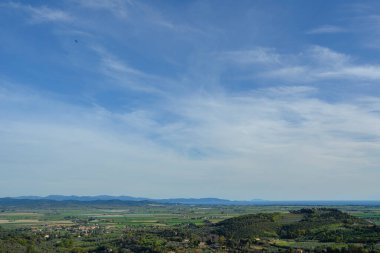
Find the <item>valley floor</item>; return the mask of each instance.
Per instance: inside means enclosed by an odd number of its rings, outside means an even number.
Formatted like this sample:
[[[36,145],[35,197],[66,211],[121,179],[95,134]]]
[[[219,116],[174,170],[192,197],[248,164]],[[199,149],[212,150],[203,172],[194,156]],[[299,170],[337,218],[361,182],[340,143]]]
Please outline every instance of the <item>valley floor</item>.
[[[69,203],[65,205],[47,205],[41,206],[29,205],[0,205],[0,252],[380,252],[380,207],[372,206],[343,206],[326,208],[315,208],[295,206],[228,206],[156,205],[152,204],[136,205],[115,205],[104,203],[87,203],[75,204]]]

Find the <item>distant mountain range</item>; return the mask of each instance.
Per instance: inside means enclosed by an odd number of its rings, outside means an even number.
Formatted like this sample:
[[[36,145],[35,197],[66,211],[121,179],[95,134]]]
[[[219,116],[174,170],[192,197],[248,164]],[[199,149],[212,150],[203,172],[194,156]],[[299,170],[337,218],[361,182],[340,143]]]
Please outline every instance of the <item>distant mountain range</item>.
[[[43,200],[66,201],[80,201],[84,202],[99,201],[108,201],[112,200],[127,201],[144,202],[164,204],[178,204],[201,205],[251,205],[258,202],[262,202],[264,200],[244,201],[239,201],[223,199],[215,198],[178,198],[158,199],[154,199],[141,197],[121,196],[98,195],[96,196],[79,196],[73,195],[69,196],[61,195],[50,195],[45,197],[37,196],[25,196],[13,197],[9,199],[28,200]]]
[[[380,206],[380,201],[369,200],[367,201],[363,200],[339,201],[326,201],[322,200],[318,201],[303,201],[299,200],[289,201],[275,201],[256,199],[245,201],[232,200],[216,198],[178,198],[156,199],[146,198],[142,197],[120,196],[99,195],[95,196],[79,196],[73,195],[69,196],[61,195],[50,195],[45,197],[37,196],[23,196],[7,198],[0,198],[0,200],[8,199],[19,200],[40,200],[63,201],[94,202],[92,201],[120,201],[133,203],[137,202],[163,204],[175,204],[198,205],[284,205],[307,206],[309,205],[314,206],[324,206],[347,205],[359,205]]]

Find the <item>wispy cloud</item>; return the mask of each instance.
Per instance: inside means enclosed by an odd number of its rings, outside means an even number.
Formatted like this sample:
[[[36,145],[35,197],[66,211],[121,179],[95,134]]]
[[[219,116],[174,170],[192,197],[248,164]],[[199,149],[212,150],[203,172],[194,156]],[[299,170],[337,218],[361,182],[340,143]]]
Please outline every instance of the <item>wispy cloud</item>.
[[[299,11],[281,13],[269,2],[258,5],[250,1],[231,6],[225,2],[182,2],[170,6],[163,2],[108,0],[72,1],[52,4],[22,3],[1,4],[4,22],[18,22],[14,28],[1,30],[0,50],[6,79],[25,83],[19,86],[0,80],[0,192],[17,195],[30,191],[32,184],[36,194],[58,193],[73,194],[126,194],[155,197],[186,196],[200,197],[205,195],[232,198],[252,198],[252,194],[265,198],[379,198],[377,186],[380,145],[380,103],[377,86],[380,79],[380,65],[375,51],[355,45],[359,29],[377,38],[378,22],[376,15],[359,20],[360,26],[347,21],[347,27],[327,25],[299,32],[300,26],[283,29],[294,18],[298,21],[310,13],[298,17]],[[346,17],[338,16],[313,22],[319,24],[340,24]],[[25,21],[42,26],[27,27],[29,32],[23,34]],[[354,38],[349,46],[342,44],[342,39],[350,36]],[[337,34],[326,39],[319,34]],[[26,175],[36,175],[32,183]],[[359,15],[366,16],[370,8]],[[73,187],[66,187],[69,180]]]
[[[297,54],[280,54],[273,50],[249,50],[236,52],[232,53],[228,52],[222,54],[234,63],[245,67],[254,64],[264,67],[257,70],[252,65],[252,70],[255,72],[254,77],[260,76],[265,78],[280,79],[296,82],[312,82],[322,80],[335,80],[364,81],[376,81],[380,80],[380,65],[370,64],[362,64],[356,63],[352,57],[346,54],[340,53],[325,47],[317,46],[311,46],[306,50]]]
[[[253,64],[257,63],[262,64],[276,64],[280,63],[280,56],[274,49],[266,48],[254,48],[256,49],[245,50],[229,51],[218,54],[218,57],[223,60],[227,61],[231,61],[235,63],[244,64]]]
[[[361,12],[359,12],[359,14],[354,20],[354,25],[353,25],[356,30],[356,33],[360,35],[361,41],[364,46],[368,48],[372,48],[379,49],[380,35],[380,15],[372,9],[366,9]]]
[[[300,86],[270,88],[247,94],[234,95],[220,94],[195,94],[170,100],[147,109],[116,113],[97,107],[81,107],[69,105],[37,94],[31,96],[19,91],[2,90],[0,131],[1,140],[0,151],[7,158],[2,160],[2,166],[13,170],[7,177],[13,179],[25,164],[39,164],[30,168],[31,172],[41,177],[40,187],[54,189],[42,182],[55,182],[55,188],[69,194],[73,193],[59,183],[59,175],[74,173],[75,191],[82,185],[90,186],[102,180],[115,177],[110,192],[119,194],[126,189],[117,187],[119,181],[128,186],[129,194],[153,196],[169,196],[160,185],[166,183],[183,184],[187,179],[198,185],[208,178],[214,178],[213,182],[208,181],[199,191],[185,184],[177,194],[184,194],[191,189],[193,196],[202,196],[205,190],[210,194],[218,196],[216,189],[222,184],[229,197],[237,197],[237,188],[241,197],[249,197],[240,194],[243,189],[262,193],[262,185],[275,183],[279,187],[288,187],[296,192],[299,180],[306,180],[309,185],[302,194],[294,195],[300,198],[312,193],[323,177],[327,187],[319,191],[319,196],[328,198],[331,188],[338,186],[344,189],[353,185],[360,178],[372,178],[379,162],[380,140],[380,115],[372,110],[380,101],[374,97],[348,102],[330,103],[317,99],[318,90]],[[375,184],[355,189],[357,196],[361,196],[370,190],[374,190]],[[275,198],[280,196],[272,193],[264,196]],[[11,103],[24,104],[15,108]],[[161,189],[151,193],[146,189]],[[144,175],[144,180],[138,180],[139,175]],[[75,168],[86,167],[83,172]],[[239,181],[239,186],[229,183]],[[6,181],[1,186],[7,187]],[[325,178],[327,172],[330,179]]]
[[[351,57],[345,54],[337,52],[328,48],[319,46],[311,46],[305,53],[307,58],[310,58],[316,62],[320,64],[322,64],[332,66],[339,66],[344,65],[349,63]]]
[[[312,29],[308,31],[307,30],[307,34],[332,34],[348,32],[346,29],[338,26],[330,25],[324,25]]]
[[[26,13],[30,16],[30,21],[33,23],[55,22],[69,22],[73,20],[74,19],[72,15],[71,16],[68,12],[58,9],[56,9],[50,8],[46,6],[40,6],[24,5],[17,3],[9,3],[5,5],[2,6],[4,6],[25,12]]]
[[[105,48],[97,46],[93,46],[92,49],[98,54],[99,58],[99,65],[98,65],[100,72],[109,78],[113,80],[114,85],[127,88],[133,90],[144,92],[160,93],[160,83],[165,81],[154,75],[149,74],[137,69],[132,67],[125,62],[121,60],[117,57],[106,50]]]
[[[187,24],[177,23],[164,16],[160,11],[141,1],[127,0],[128,1],[120,0],[114,0],[106,1],[100,0],[90,1],[80,0],[76,2],[78,2],[81,7],[93,10],[102,11],[106,11],[110,13],[114,16],[126,22],[142,25],[147,24],[150,26],[157,27],[174,32],[183,33],[203,33],[201,29],[192,26]]]
[[[117,17],[123,19],[128,18],[128,6],[129,6],[134,3],[133,2],[129,0],[110,0],[106,1],[102,0],[96,0],[88,1],[84,0],[75,1],[78,3],[83,7],[95,10],[103,10],[108,11]]]
[[[269,77],[286,78],[296,81],[312,81],[334,79],[349,80],[376,81],[380,80],[380,65],[358,64],[356,63],[347,55],[339,53],[327,48],[316,46],[305,52],[304,56],[302,56],[297,65],[283,67],[264,74]]]

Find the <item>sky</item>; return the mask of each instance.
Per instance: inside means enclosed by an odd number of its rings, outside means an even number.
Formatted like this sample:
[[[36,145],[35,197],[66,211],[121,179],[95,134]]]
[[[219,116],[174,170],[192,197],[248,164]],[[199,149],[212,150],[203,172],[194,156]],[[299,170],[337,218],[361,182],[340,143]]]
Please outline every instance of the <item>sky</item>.
[[[57,194],[72,195],[124,195],[157,198],[184,197],[215,197],[242,200],[259,199],[278,200],[380,200],[380,1],[322,1],[222,0],[206,1],[68,0],[64,1],[0,1],[0,196],[41,195]]]

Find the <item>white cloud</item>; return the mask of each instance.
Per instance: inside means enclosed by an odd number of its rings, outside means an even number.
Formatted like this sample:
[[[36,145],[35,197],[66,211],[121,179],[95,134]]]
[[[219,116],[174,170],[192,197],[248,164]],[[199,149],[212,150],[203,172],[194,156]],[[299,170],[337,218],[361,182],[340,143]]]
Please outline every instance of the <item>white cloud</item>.
[[[380,141],[380,115],[372,110],[380,103],[379,98],[366,98],[340,103],[329,103],[313,97],[317,90],[301,86],[264,89],[248,94],[233,95],[217,94],[198,94],[176,97],[149,109],[115,113],[100,107],[85,107],[71,106],[37,95],[26,95],[22,92],[2,91],[0,98],[0,148],[2,156],[0,167],[7,170],[1,184],[2,192],[9,192],[9,185],[24,181],[24,173],[34,173],[37,193],[42,194],[49,192],[72,194],[79,191],[85,194],[127,194],[159,197],[174,196],[216,196],[234,198],[248,198],[259,195],[265,198],[295,198],[343,198],[347,196],[354,198],[377,198],[374,181],[378,177],[377,167],[379,163]],[[343,193],[331,195],[331,189],[344,189]],[[66,187],[67,180],[73,183],[71,188]],[[305,187],[304,191],[297,192],[298,187]],[[177,190],[175,194],[170,191],[174,186]],[[318,186],[322,181],[324,185],[323,190]],[[54,182],[54,186],[49,186],[47,182]],[[168,119],[168,113],[175,116]]]
[[[324,25],[312,29],[307,32],[309,34],[331,34],[347,32],[347,30],[341,27],[332,25]]]
[[[319,46],[312,46],[305,52],[305,56],[311,58],[316,62],[322,65],[337,66],[346,65],[344,64],[349,64],[350,60],[351,57],[347,55],[331,50],[331,49]]]
[[[101,73],[102,73],[106,76],[113,81],[113,85],[124,87],[133,90],[143,92],[154,93],[158,94],[161,93],[160,88],[160,83],[165,82],[164,80],[157,76],[146,73],[128,65],[125,61],[120,60],[119,58],[112,54],[102,47],[96,46],[92,47],[92,48],[95,53],[96,52],[99,57],[99,62],[98,66]]]
[[[259,89],[254,92],[268,96],[301,96],[299,95],[305,96],[309,95],[314,94],[318,91],[316,88],[308,86],[282,86],[278,87],[274,87]]]
[[[297,54],[280,54],[272,49],[258,48],[251,50],[227,52],[220,53],[217,60],[223,60],[224,63],[234,64],[239,67],[249,68],[252,73],[251,76],[255,79],[258,77],[273,79],[280,79],[288,81],[300,83],[305,82],[314,82],[324,80],[368,81],[380,81],[380,65],[372,64],[362,64],[356,63],[353,57],[333,50],[325,47],[317,46],[311,46],[302,52]]]
[[[289,56],[293,61],[286,61],[286,55],[281,56],[282,61],[282,65],[273,67],[266,70],[259,74],[267,78],[273,78],[282,79],[295,82],[311,82],[325,80],[334,80],[332,79],[351,81],[380,81],[380,65],[360,64],[356,63],[350,56],[331,50],[331,49],[318,46],[314,46],[305,51],[301,54],[297,56]]]
[[[67,12],[59,9],[55,9],[44,6],[39,6],[37,7],[29,5],[24,5],[16,3],[11,3],[4,6],[11,8],[12,8],[23,11],[30,15],[30,21],[33,23],[54,22],[69,22],[73,20],[73,17]]]
[[[235,63],[242,64],[256,64],[254,63],[263,64],[276,64],[280,63],[280,55],[276,53],[274,49],[266,48],[257,48],[248,50],[229,51],[218,54],[218,57],[223,60],[227,61],[231,61]]]
[[[347,66],[343,68],[331,71],[320,72],[317,77],[324,78],[335,78],[340,79],[345,78],[349,78],[361,80],[367,80],[365,81],[372,80],[376,81],[380,80],[380,64],[379,66],[367,65],[364,65],[360,66]]]
[[[194,46],[167,50],[175,52],[173,59],[181,64],[177,81],[166,79],[139,68],[137,64],[116,54],[117,46],[131,38],[132,43],[149,40],[148,33],[170,31],[187,34],[198,30],[168,18],[156,9],[149,8],[140,2],[110,1],[83,1],[81,6],[93,11],[84,17],[77,16],[72,32],[76,37],[80,34],[91,34],[81,46],[96,44],[101,40],[116,51],[108,51],[103,47],[92,47],[98,61],[84,57],[79,62],[91,62],[100,76],[99,81],[106,90],[108,85],[123,87],[120,91],[134,96],[136,91],[155,98],[153,106],[142,94],[135,107],[123,112],[123,102],[118,101],[118,112],[110,111],[100,105],[87,106],[71,105],[57,99],[29,91],[0,89],[0,171],[0,191],[18,195],[33,188],[36,194],[58,193],[71,194],[126,194],[156,197],[177,196],[216,196],[232,198],[312,198],[379,198],[376,179],[380,176],[378,170],[380,146],[380,115],[378,110],[380,101],[377,97],[357,97],[351,101],[330,103],[317,98],[320,91],[305,84],[325,80],[364,81],[380,81],[380,65],[359,63],[355,57],[324,47],[312,46],[299,53],[285,54],[273,48],[257,47],[247,50],[226,51],[216,55],[217,62],[201,53],[214,41],[203,41],[196,36],[190,36],[199,43]],[[275,87],[247,91],[239,88],[226,94],[218,81],[224,77],[219,71],[220,65],[241,68],[267,87],[275,81]],[[23,5],[14,6],[29,14],[33,22],[68,22],[74,20],[70,14],[61,10]],[[94,20],[101,9],[118,18],[104,25],[102,20]],[[313,33],[333,32],[328,26]],[[70,7],[74,14],[86,9]],[[178,92],[180,86],[186,86],[188,92]],[[291,82],[299,86],[277,86]],[[207,85],[217,86],[210,94]],[[35,175],[32,182],[26,177],[30,174]],[[89,88],[93,94],[99,90]],[[174,38],[175,45],[181,44]],[[14,189],[13,185],[24,186]],[[228,86],[236,85],[232,81]]]

